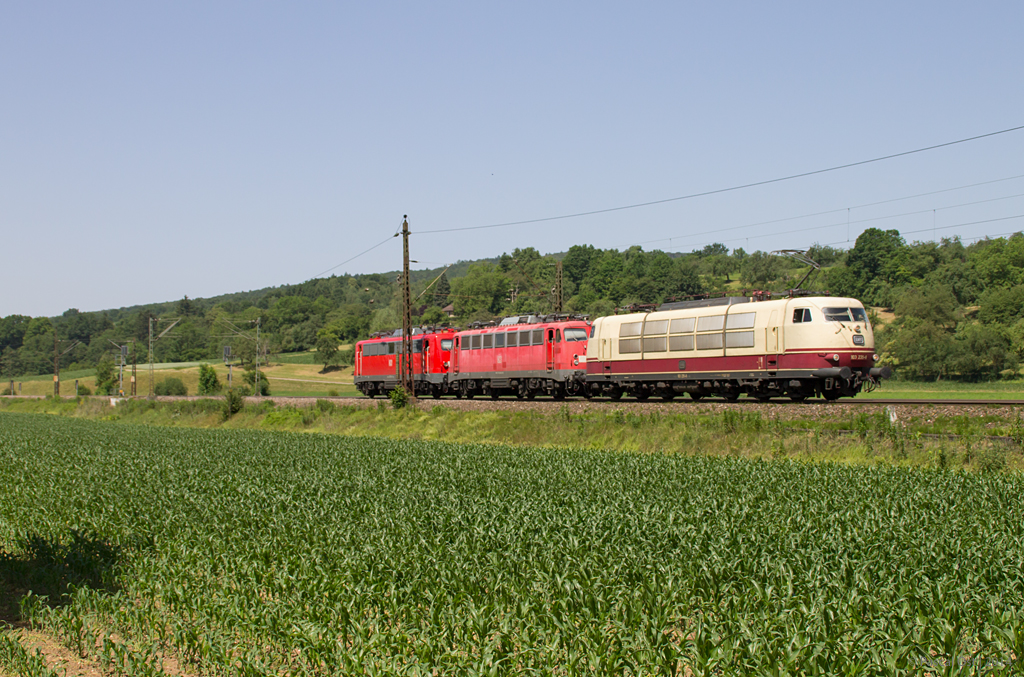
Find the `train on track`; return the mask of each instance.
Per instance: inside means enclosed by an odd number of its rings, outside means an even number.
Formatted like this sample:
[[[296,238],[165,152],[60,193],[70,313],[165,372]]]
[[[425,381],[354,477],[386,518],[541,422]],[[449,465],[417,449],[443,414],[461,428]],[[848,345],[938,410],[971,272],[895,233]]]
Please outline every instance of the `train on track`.
[[[668,400],[684,394],[695,400],[711,395],[734,401],[744,394],[762,401],[783,397],[798,401],[811,397],[851,397],[889,377],[889,367],[877,367],[872,328],[863,305],[854,298],[791,294],[783,298],[757,294],[673,302],[643,311],[594,319],[574,315],[518,316],[461,330],[448,327],[415,328],[412,333],[412,372],[417,396],[496,397],[506,395],[530,399],[542,394],[558,399],[570,396],[648,399],[653,396]],[[386,394],[401,382],[404,360],[400,330],[356,343],[354,381],[359,390],[370,397]]]

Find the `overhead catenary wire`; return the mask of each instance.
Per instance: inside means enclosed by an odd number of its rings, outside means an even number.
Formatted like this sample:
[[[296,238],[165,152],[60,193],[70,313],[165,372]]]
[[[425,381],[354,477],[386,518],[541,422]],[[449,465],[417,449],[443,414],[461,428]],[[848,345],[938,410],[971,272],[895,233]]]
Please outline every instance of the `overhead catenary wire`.
[[[853,220],[846,219],[827,224],[811,226],[804,228],[753,235],[747,235],[720,241],[723,245],[725,241],[732,242],[744,239],[757,238],[806,232],[818,230],[825,230],[844,225],[848,227],[853,224],[857,224],[880,221],[908,216],[917,215],[993,202],[1020,197],[1024,197],[1024,192],[1011,195],[951,205],[937,208],[931,208],[896,214],[879,216]],[[708,235],[725,232],[749,226],[735,227],[695,233],[693,237]],[[675,239],[683,239],[679,237]]]
[[[359,253],[344,261],[313,276],[315,279],[342,266],[364,255],[390,241],[393,239],[394,235],[390,235],[385,239],[378,243]]]
[[[613,207],[540,218],[473,226],[437,229],[419,231],[419,234],[429,234],[487,229],[547,222],[628,210],[680,201],[778,183],[883,161],[938,149],[1022,130],[1024,125],[915,149],[859,161],[765,180],[667,198]]]
[[[928,196],[1023,178],[1024,174],[1019,174],[1013,176],[992,180],[917,194],[817,212],[762,221],[724,228],[719,228],[712,231],[676,235],[622,245],[623,248],[660,242],[697,237],[714,233],[718,233],[780,223],[836,213],[847,212],[848,217],[850,209],[859,209]],[[938,208],[943,209],[985,202],[985,201],[966,203]],[[991,200],[998,200],[1006,198],[994,198]]]

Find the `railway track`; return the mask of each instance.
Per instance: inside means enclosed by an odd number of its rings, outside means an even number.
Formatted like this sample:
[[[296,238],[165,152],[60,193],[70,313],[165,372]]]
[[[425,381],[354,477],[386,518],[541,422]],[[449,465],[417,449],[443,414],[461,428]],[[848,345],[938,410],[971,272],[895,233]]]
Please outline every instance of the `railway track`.
[[[457,403],[470,407],[487,403],[494,404],[553,406],[576,403],[585,403],[593,405],[644,406],[731,404],[753,407],[769,405],[782,405],[796,407],[828,407],[842,405],[905,405],[924,406],[928,405],[945,406],[1024,406],[1024,399],[917,399],[843,398],[832,401],[816,398],[797,402],[782,397],[763,402],[752,398],[744,397],[734,400],[712,397],[703,398],[699,402],[682,397],[667,402],[656,398],[640,401],[628,397],[617,400],[598,397],[587,399],[576,397],[559,400],[540,398],[533,400],[521,400],[507,396],[497,399],[480,397],[472,399],[456,399],[448,396],[438,400],[430,398],[419,398],[420,403],[449,404]],[[388,400],[381,398],[372,399],[360,396],[271,396],[258,398],[250,396],[245,398],[248,402],[273,401],[280,404],[295,403],[313,403],[318,400],[327,400],[342,404],[362,403],[370,405]],[[217,398],[221,396],[158,396],[157,401],[184,401]],[[0,396],[1,400],[32,400],[45,399],[45,396],[9,396]],[[108,399],[102,396],[92,396],[88,399]],[[146,399],[144,395],[134,399]]]

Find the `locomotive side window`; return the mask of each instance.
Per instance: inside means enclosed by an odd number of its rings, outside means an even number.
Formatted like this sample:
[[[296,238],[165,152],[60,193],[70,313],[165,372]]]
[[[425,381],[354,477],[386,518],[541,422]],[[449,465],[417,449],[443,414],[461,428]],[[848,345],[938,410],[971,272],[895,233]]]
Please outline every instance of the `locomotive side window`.
[[[658,321],[650,321],[645,323],[643,330],[644,336],[662,335],[666,333],[668,326],[668,320],[660,320]]]
[[[697,335],[696,340],[696,347],[698,350],[717,349],[721,349],[723,346],[723,340],[721,332],[712,334]]]
[[[544,332],[541,328],[533,331],[533,345],[543,345],[543,336]]]
[[[423,352],[423,343],[422,339],[413,341],[412,352],[416,354]]]
[[[676,334],[677,333],[689,333],[694,331],[695,318],[689,318],[672,319],[670,327],[670,333]]]
[[[636,338],[632,338],[630,339],[619,339],[619,354],[632,353],[640,353],[640,339]]]
[[[499,333],[494,335],[494,348],[505,348],[505,333]]]
[[[555,333],[555,343],[561,343],[561,330],[556,328]]]
[[[588,337],[587,330],[583,328],[566,328],[564,332],[565,340],[566,342],[585,341]]]
[[[527,330],[528,331],[521,331],[519,337],[519,343],[520,347],[531,346],[530,336],[531,332]]]
[[[388,354],[390,355],[394,355],[395,353],[396,343],[394,342],[390,342],[387,344],[388,348]]]
[[[647,337],[643,338],[643,352],[665,352],[666,348],[666,337],[662,336],[657,337]]]
[[[631,322],[620,324],[619,337],[639,336],[641,332],[641,322]]]
[[[741,331],[739,332],[731,332],[726,334],[726,347],[731,348],[747,348],[754,347],[754,331]]]
[[[483,337],[483,346],[482,344],[483,349],[489,349],[493,348],[493,342],[494,336],[491,334],[484,334]]]
[[[518,333],[514,331],[508,332],[507,337],[507,347],[516,347],[517,343]]]
[[[863,308],[850,308],[852,314],[854,322],[862,322],[866,324],[868,323],[867,317],[865,312]]]
[[[726,322],[726,329],[748,329],[754,327],[755,313],[740,313],[742,314],[728,315]]]
[[[671,336],[669,340],[669,349],[672,351],[689,351],[694,349],[694,337],[691,335],[685,335],[683,336]]]
[[[450,351],[453,346],[453,339],[441,339],[441,349],[444,351]]]
[[[799,308],[794,310],[793,323],[811,322],[812,320],[811,312],[809,308]]]
[[[478,335],[472,335],[471,340],[471,349],[476,350],[480,349],[481,345],[481,335],[477,334]]]
[[[724,328],[725,315],[718,315],[716,316],[707,316],[698,318],[697,327],[697,332],[712,331],[720,331]],[[700,342],[698,342],[698,348],[700,348]]]

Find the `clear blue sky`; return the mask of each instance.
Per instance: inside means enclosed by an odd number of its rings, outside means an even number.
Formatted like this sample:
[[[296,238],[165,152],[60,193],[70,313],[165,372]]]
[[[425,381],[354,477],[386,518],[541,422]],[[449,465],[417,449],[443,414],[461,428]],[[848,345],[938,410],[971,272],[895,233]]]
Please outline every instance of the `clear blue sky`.
[[[409,213],[412,232],[545,217],[679,196],[848,163],[1024,124],[1024,3],[594,3],[111,3],[5,3],[0,18],[0,314],[55,315],[73,306],[83,311],[245,290],[306,280],[389,236]],[[1024,214],[1024,177],[865,208],[870,203],[1024,174],[1024,130],[941,150],[769,186],[597,216],[522,226],[412,237],[413,257],[425,267],[532,246],[547,254],[578,244],[686,251],[717,241],[749,251],[850,243],[866,227],[900,228],[910,241],[957,235],[967,239],[1024,230],[1024,218],[958,225]],[[400,238],[334,271],[380,272],[401,267]],[[768,225],[751,224],[827,210],[840,212]]]

